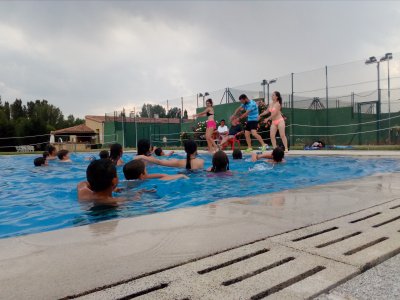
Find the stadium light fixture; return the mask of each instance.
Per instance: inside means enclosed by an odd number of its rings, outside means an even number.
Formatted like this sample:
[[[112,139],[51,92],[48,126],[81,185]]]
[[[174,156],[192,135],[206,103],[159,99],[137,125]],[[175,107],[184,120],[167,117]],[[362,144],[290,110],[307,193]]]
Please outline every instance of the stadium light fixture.
[[[375,56],[372,56],[368,58],[365,62],[365,64],[371,64],[376,63],[378,62]]]
[[[388,87],[388,111],[389,123],[388,121],[389,127],[389,143],[391,143],[391,131],[390,133],[391,127],[391,115],[390,96],[390,65],[389,61],[394,58],[393,57],[392,53],[386,53],[385,56],[381,57],[380,62],[388,61],[387,62],[387,66],[388,80],[387,79]]]
[[[277,81],[276,77],[275,79],[268,80],[264,79],[262,80],[261,84],[263,87],[264,103],[265,101],[266,96],[265,91],[265,86],[267,86],[267,103],[269,106],[269,85],[276,82]]]
[[[205,94],[201,93],[198,93],[198,97],[202,97],[203,99],[203,107],[205,107],[205,97],[211,95],[207,92],[203,93]]]

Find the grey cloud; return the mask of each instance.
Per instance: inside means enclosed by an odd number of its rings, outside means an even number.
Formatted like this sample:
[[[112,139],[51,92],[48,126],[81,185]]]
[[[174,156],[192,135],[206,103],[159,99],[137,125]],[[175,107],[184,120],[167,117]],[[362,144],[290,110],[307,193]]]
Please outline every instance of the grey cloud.
[[[391,51],[400,50],[400,41],[396,32],[400,25],[400,4],[395,2],[327,1],[296,2],[292,1],[216,2],[212,1],[170,2],[165,1],[105,2],[96,1],[82,2],[63,1],[57,2],[32,1],[28,2],[0,2],[0,93],[5,100],[12,100],[17,97],[26,101],[38,98],[44,98],[61,107],[66,114],[72,113],[79,116],[113,110],[117,108],[139,106],[145,101],[162,101],[202,91],[218,89],[290,73],[312,69]]]

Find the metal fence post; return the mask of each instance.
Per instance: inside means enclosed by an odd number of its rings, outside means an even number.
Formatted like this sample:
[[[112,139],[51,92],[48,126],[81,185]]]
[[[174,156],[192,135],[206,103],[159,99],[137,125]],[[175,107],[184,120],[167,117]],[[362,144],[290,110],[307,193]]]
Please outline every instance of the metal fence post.
[[[328,68],[329,67],[325,66],[325,70],[326,84],[326,127],[326,139],[325,143],[329,143],[329,123],[329,105],[328,88]]]
[[[294,121],[294,73],[291,73],[291,142],[291,146],[294,146],[294,125],[293,127]]]

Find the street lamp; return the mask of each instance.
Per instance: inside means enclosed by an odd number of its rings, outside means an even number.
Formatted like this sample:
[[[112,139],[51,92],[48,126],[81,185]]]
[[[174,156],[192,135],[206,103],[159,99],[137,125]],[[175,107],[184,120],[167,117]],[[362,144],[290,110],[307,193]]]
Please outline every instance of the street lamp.
[[[377,63],[377,81],[378,95],[377,114],[377,144],[379,144],[379,139],[380,135],[379,130],[380,132],[380,124],[381,104],[381,99],[380,80],[380,61],[377,60],[375,56],[371,56],[373,57],[369,57],[365,62],[366,65]]]
[[[276,82],[278,80],[276,79],[272,79],[268,81],[269,80],[264,79],[261,83],[261,84],[263,87],[264,103],[265,101],[265,86],[267,86],[267,103],[269,106],[269,85]]]
[[[390,97],[390,70],[389,61],[393,58],[392,53],[386,53],[380,60],[380,62],[387,61],[388,71],[388,107],[389,125],[389,143],[391,143],[391,136],[390,132],[391,128],[391,116]]]
[[[210,95],[209,94],[208,92],[205,92],[204,95],[201,93],[198,94],[198,97],[203,97],[203,107],[205,107],[205,97]]]

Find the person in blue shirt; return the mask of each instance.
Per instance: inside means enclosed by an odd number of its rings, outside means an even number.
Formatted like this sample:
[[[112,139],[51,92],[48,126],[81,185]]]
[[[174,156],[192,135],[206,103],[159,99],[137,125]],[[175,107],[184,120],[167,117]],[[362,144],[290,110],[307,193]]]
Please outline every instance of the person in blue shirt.
[[[232,118],[240,111],[246,111],[238,118],[240,119],[247,118],[247,122],[245,130],[245,137],[248,148],[244,151],[249,152],[253,151],[251,143],[251,139],[250,134],[259,141],[262,147],[261,148],[262,152],[266,150],[266,145],[261,136],[257,132],[259,116],[258,107],[255,101],[249,99],[245,94],[241,94],[239,99],[242,104],[235,111]]]

